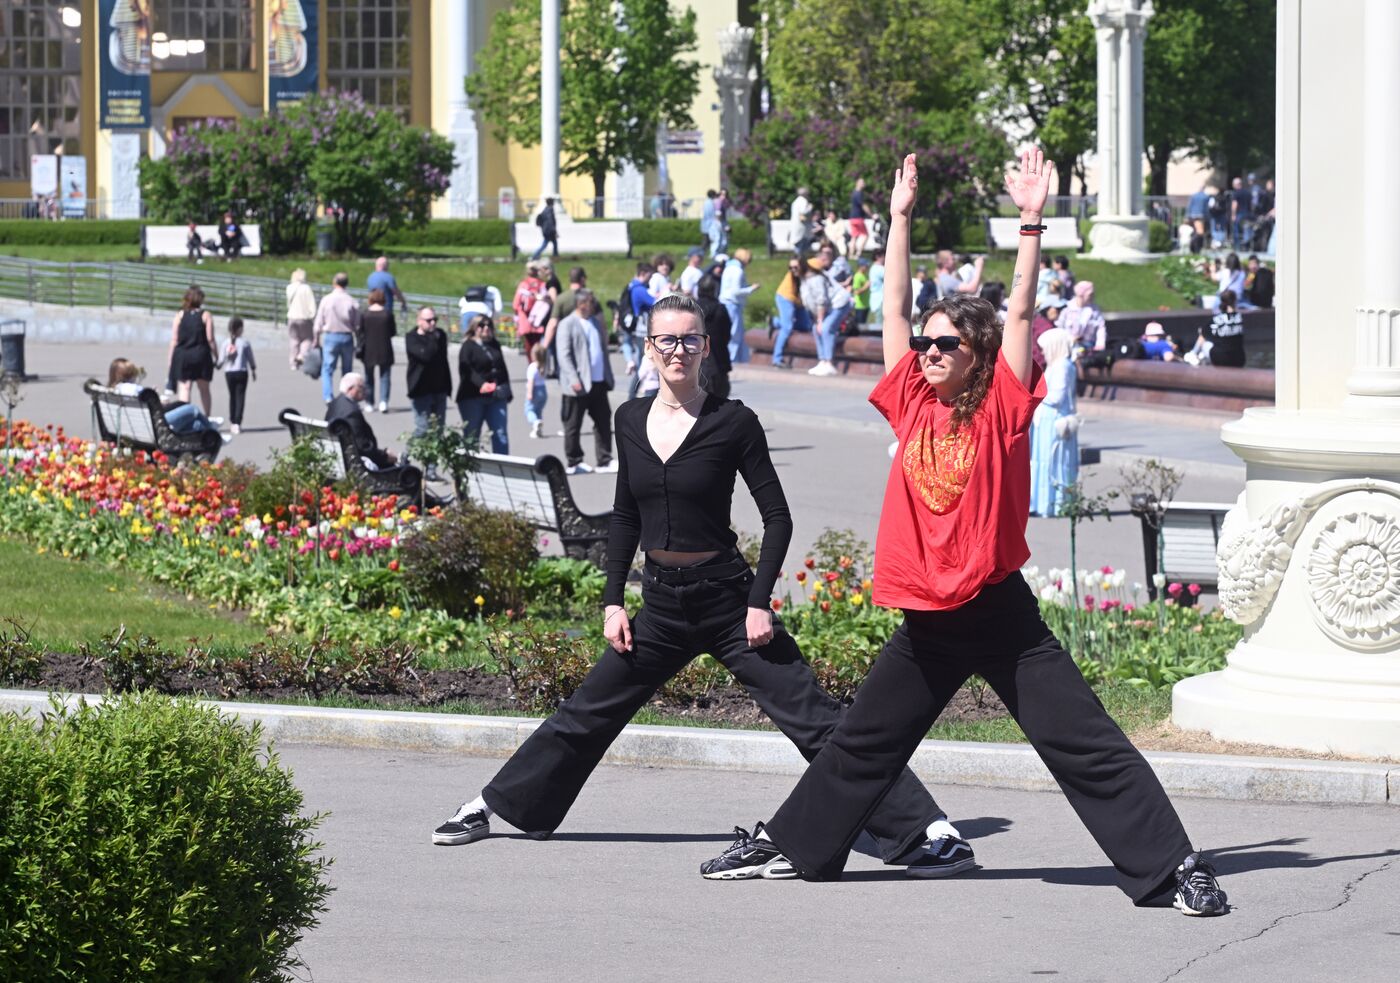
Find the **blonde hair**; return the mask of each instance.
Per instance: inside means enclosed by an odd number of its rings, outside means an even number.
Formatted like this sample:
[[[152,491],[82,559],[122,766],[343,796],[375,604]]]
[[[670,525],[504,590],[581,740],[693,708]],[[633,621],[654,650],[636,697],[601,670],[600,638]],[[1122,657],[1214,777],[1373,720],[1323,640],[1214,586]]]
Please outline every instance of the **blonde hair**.
[[[115,388],[119,383],[134,382],[144,377],[144,370],[133,362],[127,359],[119,357],[112,360],[109,366],[107,388]]]
[[[293,283],[305,283],[307,276],[305,270],[300,268],[297,268],[292,271],[290,278]]]
[[[546,346],[542,344],[535,344],[532,354],[532,361],[541,372],[547,370],[548,358],[548,350]]]

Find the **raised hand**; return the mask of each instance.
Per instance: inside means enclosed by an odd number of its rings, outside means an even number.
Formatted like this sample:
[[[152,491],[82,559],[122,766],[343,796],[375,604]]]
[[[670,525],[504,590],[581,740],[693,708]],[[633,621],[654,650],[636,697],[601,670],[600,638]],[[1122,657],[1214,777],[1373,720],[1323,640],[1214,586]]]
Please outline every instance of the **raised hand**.
[[[890,208],[892,216],[899,215],[910,218],[914,207],[918,185],[916,155],[911,153],[905,156],[902,166],[897,170],[891,195]]]
[[[1042,214],[1055,173],[1055,164],[1045,159],[1042,151],[1038,147],[1022,153],[1020,171],[1008,171],[1005,177],[1006,190],[1013,202],[1022,213],[1029,213],[1037,217]]]

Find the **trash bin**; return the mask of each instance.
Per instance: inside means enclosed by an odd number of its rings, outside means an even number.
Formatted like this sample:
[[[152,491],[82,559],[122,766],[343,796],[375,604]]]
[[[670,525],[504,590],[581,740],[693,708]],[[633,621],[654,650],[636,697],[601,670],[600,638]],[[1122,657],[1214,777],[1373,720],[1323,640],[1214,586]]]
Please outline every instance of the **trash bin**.
[[[0,374],[16,374],[22,379],[26,378],[25,367],[25,353],[24,346],[27,324],[24,320],[15,320],[0,321]]]
[[[319,254],[327,254],[331,252],[334,244],[334,233],[330,228],[322,229],[318,228],[316,232],[316,249]]]

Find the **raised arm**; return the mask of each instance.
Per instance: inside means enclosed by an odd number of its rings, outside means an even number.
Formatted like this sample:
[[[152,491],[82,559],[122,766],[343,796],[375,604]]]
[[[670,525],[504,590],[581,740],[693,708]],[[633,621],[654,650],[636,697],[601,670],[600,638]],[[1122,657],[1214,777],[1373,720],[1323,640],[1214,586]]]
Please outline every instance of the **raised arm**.
[[[1007,313],[1002,342],[1002,354],[1024,387],[1029,385],[1033,368],[1032,349],[1032,323],[1040,257],[1040,234],[1024,234],[1019,237],[1019,245],[1011,289],[1007,302]],[[1008,173],[1005,180],[1008,193],[1019,210],[1022,225],[1039,226],[1055,169],[1054,163],[1046,160],[1038,147],[1022,154],[1020,172]]]
[[[909,317],[912,308],[910,256],[910,225],[917,189],[916,154],[908,154],[896,174],[890,202],[890,223],[886,245],[886,276],[883,303],[883,349],[885,372],[891,372],[908,351],[909,339],[912,333]]]

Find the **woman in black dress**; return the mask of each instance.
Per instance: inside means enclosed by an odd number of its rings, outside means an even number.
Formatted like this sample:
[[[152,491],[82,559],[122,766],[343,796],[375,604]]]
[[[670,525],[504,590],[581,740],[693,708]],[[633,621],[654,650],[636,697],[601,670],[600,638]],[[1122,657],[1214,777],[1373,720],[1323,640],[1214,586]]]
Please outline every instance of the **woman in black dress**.
[[[181,402],[190,402],[191,383],[198,392],[200,403],[205,414],[209,414],[212,406],[210,389],[217,353],[213,317],[202,307],[205,297],[204,293],[198,286],[191,286],[185,293],[181,310],[173,319],[169,353],[170,377],[176,384],[178,397]]]
[[[758,417],[741,403],[710,395],[700,387],[700,366],[714,340],[706,336],[702,312],[694,299],[679,294],[664,297],[652,308],[646,354],[657,366],[661,385],[656,395],[625,402],[616,413],[619,468],[607,550],[604,635],[609,644],[578,690],[532,734],[482,791],[433,832],[433,843],[446,846],[470,843],[489,835],[492,813],[536,839],[547,839],[560,824],[596,765],[629,720],[665,682],[705,651],[725,666],[808,760],[816,754],[841,717],[841,705],[822,690],[796,644],[771,609],[772,591],[792,533],[791,515]],[[866,821],[887,863],[903,866],[915,877],[944,877],[972,866],[972,849],[943,850],[953,829],[929,794],[906,768]],[[741,476],[763,517],[763,541],[756,571],[739,552],[730,522],[731,498]],[[641,610],[629,621],[623,590],[638,546],[644,551]],[[767,878],[795,878],[791,866],[766,870]]]
[[[386,298],[383,290],[378,288],[369,291],[367,310],[361,320],[361,360],[364,364],[368,403],[377,403],[378,412],[387,412],[390,395],[391,372],[394,361],[392,339],[397,332],[392,307],[386,307]]]
[[[459,350],[459,385],[457,393],[457,404],[463,422],[464,436],[478,444],[483,423],[491,428],[491,452],[498,454],[508,454],[508,405],[512,398],[509,376],[491,317],[478,316],[469,322],[468,335]]]

